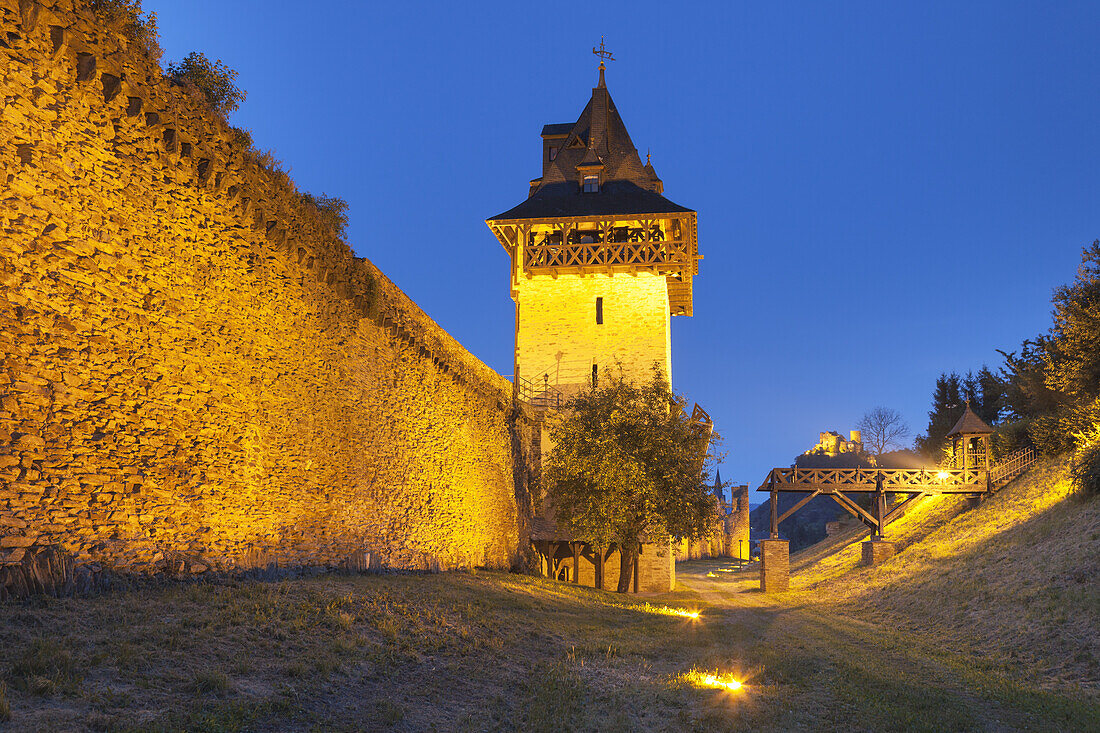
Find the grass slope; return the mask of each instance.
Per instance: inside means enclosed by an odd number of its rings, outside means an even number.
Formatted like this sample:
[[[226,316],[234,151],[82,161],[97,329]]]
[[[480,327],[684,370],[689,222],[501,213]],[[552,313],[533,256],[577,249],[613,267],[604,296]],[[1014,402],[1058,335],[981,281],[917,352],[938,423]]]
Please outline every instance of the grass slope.
[[[775,597],[760,594],[756,575],[714,560],[680,564],[678,592],[643,599],[543,579],[492,572],[369,576],[328,575],[271,582],[223,580],[119,590],[84,599],[39,599],[0,605],[0,730],[245,731],[471,730],[475,731],[976,730],[1100,730],[1100,687],[1097,683],[1097,505],[1070,500],[1063,466],[1049,462],[971,511],[950,498],[920,506],[890,529],[903,551],[878,568],[858,568],[859,536],[838,537],[794,557],[793,591]],[[694,669],[735,674],[748,684],[739,693],[694,687],[683,676]],[[663,605],[701,609],[699,620],[653,613]]]
[[[860,541],[866,533],[856,530],[828,540],[792,557],[792,601],[799,599],[831,607],[851,617],[890,626],[984,658],[989,665],[1002,667],[1008,674],[1024,674],[1042,687],[1100,689],[1100,519],[1100,500],[1084,501],[1073,496],[1064,460],[1042,460],[1033,469],[971,510],[963,498],[943,497],[927,500],[888,527],[887,538],[898,543],[899,554],[876,568],[859,568]]]

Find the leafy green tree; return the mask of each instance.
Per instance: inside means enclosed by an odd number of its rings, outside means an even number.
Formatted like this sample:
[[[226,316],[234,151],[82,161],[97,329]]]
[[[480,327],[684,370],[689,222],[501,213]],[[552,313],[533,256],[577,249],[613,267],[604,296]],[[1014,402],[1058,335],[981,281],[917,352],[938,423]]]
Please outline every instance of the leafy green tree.
[[[200,93],[210,109],[226,116],[236,110],[246,97],[246,92],[236,85],[237,72],[219,60],[212,62],[201,52],[192,51],[181,62],[168,65],[165,76],[175,82],[189,87]]]
[[[545,474],[547,498],[561,527],[603,549],[615,543],[620,549],[619,592],[627,592],[641,540],[646,537],[678,536],[696,538],[704,534],[714,521],[716,506],[703,468],[708,445],[684,410],[685,400],[672,391],[656,369],[652,382],[639,386],[614,376],[579,394],[551,427],[552,449],[547,457]]]
[[[1054,297],[1054,322],[1047,348],[1046,384],[1062,397],[1063,407],[1059,412],[1059,430],[1078,437],[1100,425],[1100,239],[1083,249],[1082,260],[1074,284],[1057,288]]]

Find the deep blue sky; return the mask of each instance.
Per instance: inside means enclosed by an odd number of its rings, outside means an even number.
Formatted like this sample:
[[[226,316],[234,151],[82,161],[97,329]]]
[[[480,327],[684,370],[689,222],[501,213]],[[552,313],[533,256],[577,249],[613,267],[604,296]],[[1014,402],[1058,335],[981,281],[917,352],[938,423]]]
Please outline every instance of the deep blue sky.
[[[924,429],[936,374],[1000,364],[996,348],[1010,349],[1049,326],[1051,290],[1073,278],[1081,247],[1100,235],[1100,2],[704,3],[626,2],[584,4],[145,0],[158,13],[166,63],[197,49],[234,67],[249,98],[231,120],[285,162],[300,189],[344,197],[351,205],[350,241],[477,356],[502,373],[510,373],[514,311],[508,292],[508,260],[482,220],[520,202],[540,169],[541,125],[576,120],[597,80],[593,47],[603,34],[616,59],[607,71],[607,85],[640,152],[650,149],[668,198],[699,211],[700,276],[695,280],[695,317],[673,319],[673,386],[708,409],[725,441],[724,479],[758,485],[771,466],[787,465],[825,429],[847,430],[876,404],[897,408],[917,433]]]

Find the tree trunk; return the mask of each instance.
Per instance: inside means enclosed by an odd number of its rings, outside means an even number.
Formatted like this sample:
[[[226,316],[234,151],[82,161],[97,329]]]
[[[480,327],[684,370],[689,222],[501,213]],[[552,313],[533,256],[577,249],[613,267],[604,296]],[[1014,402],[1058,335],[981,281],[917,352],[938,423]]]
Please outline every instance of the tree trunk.
[[[637,542],[631,542],[624,545],[620,545],[620,570],[617,588],[617,593],[626,593],[630,591],[633,578],[633,573],[634,565],[637,559]]]

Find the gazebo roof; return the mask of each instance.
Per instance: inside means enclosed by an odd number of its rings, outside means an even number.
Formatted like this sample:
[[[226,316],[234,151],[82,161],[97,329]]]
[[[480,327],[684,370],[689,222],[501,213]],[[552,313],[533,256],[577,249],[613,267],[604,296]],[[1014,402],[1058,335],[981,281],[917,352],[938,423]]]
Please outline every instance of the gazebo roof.
[[[946,437],[952,437],[958,435],[985,435],[994,433],[994,429],[986,423],[976,414],[971,409],[968,402],[967,404],[964,413]]]

